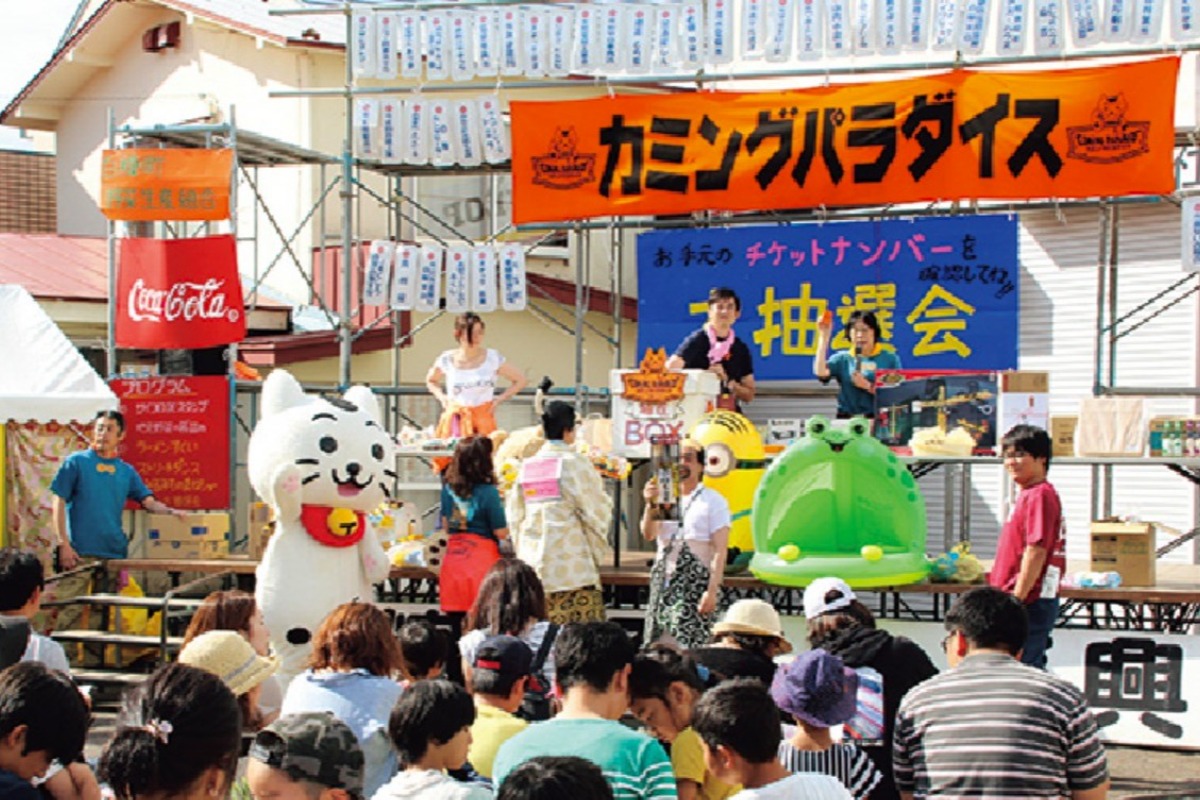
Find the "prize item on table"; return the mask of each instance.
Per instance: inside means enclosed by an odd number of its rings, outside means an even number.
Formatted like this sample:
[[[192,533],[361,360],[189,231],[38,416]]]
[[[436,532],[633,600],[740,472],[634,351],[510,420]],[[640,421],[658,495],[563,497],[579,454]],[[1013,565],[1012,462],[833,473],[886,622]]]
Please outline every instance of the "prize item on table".
[[[971,553],[969,542],[961,542],[947,552],[933,561],[930,570],[930,581],[937,583],[956,583],[967,584],[982,583],[985,576],[985,571],[981,563],[975,555]]]
[[[751,518],[755,553],[749,569],[763,582],[787,586],[804,586],[819,576],[836,575],[857,589],[918,582],[927,576],[925,503],[919,487],[901,459],[870,435],[870,421],[860,416],[837,424],[818,416],[808,420],[805,434],[772,463],[757,491]]]
[[[997,372],[968,372],[913,370],[881,370],[876,375],[876,436],[887,445],[898,448],[911,447],[914,455],[969,455],[973,452],[991,452],[996,445],[998,417],[997,413],[1000,389]]]
[[[373,585],[387,578],[390,562],[367,515],[389,498],[394,472],[395,445],[381,424],[377,400],[368,387],[353,386],[340,399],[306,395],[292,375],[277,369],[263,382],[262,415],[249,441],[248,474],[255,492],[275,510],[276,527],[256,572],[256,602],[271,633],[271,644],[281,660],[280,681],[285,684],[303,669],[310,653],[312,636],[331,609],[358,598],[373,598]]]
[[[753,549],[750,514],[755,493],[764,475],[767,462],[761,434],[749,419],[735,412],[720,410],[706,413],[689,433],[689,437],[703,446],[705,459],[703,483],[723,496],[729,505],[732,518],[729,546],[745,553]]]

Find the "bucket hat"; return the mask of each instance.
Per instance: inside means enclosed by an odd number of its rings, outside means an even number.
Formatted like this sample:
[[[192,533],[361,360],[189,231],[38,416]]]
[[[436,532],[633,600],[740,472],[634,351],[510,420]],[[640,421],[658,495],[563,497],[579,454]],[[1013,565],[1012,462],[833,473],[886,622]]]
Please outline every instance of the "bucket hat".
[[[857,703],[858,675],[853,669],[846,667],[841,659],[821,649],[804,652],[791,661],[777,669],[770,690],[771,695],[780,709],[813,726],[827,728],[845,723],[854,717]]]
[[[278,667],[278,660],[273,657],[264,657],[257,654],[247,640],[239,632],[224,630],[214,630],[199,635],[185,646],[179,655],[178,661],[207,671],[218,676],[235,695],[241,695],[251,690],[276,671]]]

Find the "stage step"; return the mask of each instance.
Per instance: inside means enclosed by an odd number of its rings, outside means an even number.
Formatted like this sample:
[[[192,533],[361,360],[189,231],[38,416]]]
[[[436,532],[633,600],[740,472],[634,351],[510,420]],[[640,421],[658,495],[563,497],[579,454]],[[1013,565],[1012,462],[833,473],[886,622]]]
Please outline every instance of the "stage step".
[[[54,641],[62,642],[113,645],[122,646],[156,648],[162,644],[159,636],[123,634],[108,631],[86,630],[65,630],[52,632],[51,637]],[[170,636],[166,638],[168,648],[179,649],[182,645],[184,637]]]
[[[143,682],[150,675],[143,673],[134,673],[95,669],[73,668],[70,674],[77,684],[85,685],[130,687],[138,685]]]
[[[150,610],[160,610],[163,606],[163,598],[150,596],[138,597],[132,597],[115,594],[89,594],[66,599],[58,599],[42,602],[43,607],[56,607],[87,604],[95,606],[102,606],[136,608],[144,608]],[[173,611],[193,611],[203,603],[203,599],[180,597],[171,599],[168,604],[168,610]]]

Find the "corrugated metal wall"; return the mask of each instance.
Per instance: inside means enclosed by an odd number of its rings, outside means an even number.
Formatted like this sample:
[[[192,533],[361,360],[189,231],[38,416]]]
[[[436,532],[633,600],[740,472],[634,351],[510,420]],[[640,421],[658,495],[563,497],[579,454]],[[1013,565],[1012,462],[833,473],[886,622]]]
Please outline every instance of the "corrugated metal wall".
[[[1092,394],[1096,344],[1097,310],[1096,303],[1101,211],[1097,208],[1063,209],[1020,213],[1021,304],[1020,369],[1051,372],[1051,414],[1077,414],[1079,400]],[[1125,314],[1181,278],[1179,209],[1165,203],[1119,207],[1118,313]],[[1119,342],[1115,382],[1122,387],[1197,386],[1197,298],[1192,295]],[[1113,513],[1136,515],[1188,531],[1197,524],[1197,493],[1192,484],[1161,467],[1118,467],[1114,473]],[[1006,478],[999,466],[972,467],[968,511],[970,538],[979,557],[992,558],[1002,519]],[[963,495],[960,469],[942,468],[921,479],[929,517],[929,552],[943,552],[947,540],[957,536]],[[1092,469],[1062,464],[1052,467],[1051,478],[1063,499],[1068,523],[1068,558],[1088,559]],[[751,417],[759,426],[776,417],[806,417],[815,413],[832,414],[835,402],[831,398],[761,398],[748,409]],[[1145,415],[1195,413],[1196,401],[1188,398],[1147,399]],[[1187,545],[1171,554],[1167,560],[1196,561],[1197,547]]]

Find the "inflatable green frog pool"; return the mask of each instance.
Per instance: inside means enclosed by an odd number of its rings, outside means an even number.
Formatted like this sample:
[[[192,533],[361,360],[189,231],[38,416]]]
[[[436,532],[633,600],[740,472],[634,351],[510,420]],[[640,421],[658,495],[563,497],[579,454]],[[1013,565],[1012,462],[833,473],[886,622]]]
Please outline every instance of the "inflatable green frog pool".
[[[764,583],[802,587],[821,576],[838,576],[856,589],[905,584],[923,580],[927,576],[925,499],[904,462],[870,434],[870,422],[860,416],[850,420],[843,428],[818,415],[808,421],[805,435],[792,444],[770,467],[759,486],[754,499],[751,522],[755,552],[749,570]]]

